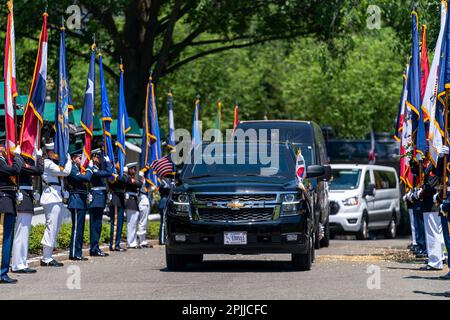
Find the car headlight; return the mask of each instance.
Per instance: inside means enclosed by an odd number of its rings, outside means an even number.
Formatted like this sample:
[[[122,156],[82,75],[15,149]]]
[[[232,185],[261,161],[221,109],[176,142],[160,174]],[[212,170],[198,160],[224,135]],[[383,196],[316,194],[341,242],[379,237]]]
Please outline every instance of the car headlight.
[[[345,199],[343,202],[344,206],[355,206],[359,204],[359,200],[358,197],[350,197],[352,198]]]
[[[281,198],[282,202],[282,206],[280,216],[288,216],[299,215],[299,205],[300,203],[298,194],[293,193],[291,194],[283,194]]]
[[[185,193],[181,193],[179,194],[175,194],[173,197],[173,203],[176,215],[188,216],[190,210],[190,206],[189,195]]]

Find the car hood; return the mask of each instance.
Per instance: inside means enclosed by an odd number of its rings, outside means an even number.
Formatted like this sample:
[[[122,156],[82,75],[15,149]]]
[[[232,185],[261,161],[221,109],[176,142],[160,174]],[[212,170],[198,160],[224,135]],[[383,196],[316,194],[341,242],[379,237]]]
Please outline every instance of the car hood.
[[[346,199],[354,197],[358,197],[360,196],[360,192],[357,188],[356,190],[329,190],[329,199],[333,201],[345,200]]]

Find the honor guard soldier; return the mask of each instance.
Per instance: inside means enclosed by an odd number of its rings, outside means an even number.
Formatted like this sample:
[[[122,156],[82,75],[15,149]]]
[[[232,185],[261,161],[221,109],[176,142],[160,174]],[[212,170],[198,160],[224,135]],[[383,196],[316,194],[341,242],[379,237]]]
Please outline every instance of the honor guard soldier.
[[[127,221],[127,247],[135,249],[138,248],[137,239],[137,224],[139,219],[138,196],[139,191],[143,184],[142,179],[143,175],[141,176],[136,176],[137,170],[137,163],[131,163],[126,165],[127,170],[126,179],[125,206]]]
[[[450,267],[449,251],[450,253],[450,237],[449,224],[450,218],[449,220],[450,208],[450,180],[449,173],[447,167],[447,197],[448,198],[444,199],[443,203],[440,207],[440,211],[442,228],[444,241],[447,252],[447,263]],[[442,155],[447,155],[447,157],[449,153],[449,149],[447,146],[443,146],[441,151]],[[440,277],[440,279],[445,280],[450,280],[450,271],[448,273]]]
[[[15,273],[27,274],[36,272],[36,270],[28,268],[27,257],[28,257],[29,237],[32,219],[34,212],[34,205],[39,201],[38,196],[40,194],[33,192],[33,177],[41,177],[44,171],[44,162],[41,148],[36,153],[36,161],[31,158],[27,157],[24,160],[24,164],[19,176],[19,189],[21,201],[17,204],[17,217],[15,233],[12,256],[12,272]]]
[[[101,234],[103,214],[105,210],[107,199],[106,179],[111,178],[113,173],[113,165],[108,156],[105,156],[102,162],[101,151],[102,150],[98,149],[92,152],[93,168],[93,174],[91,180],[91,186],[90,193],[92,197],[92,201],[89,205],[90,227],[90,256],[96,256],[105,257],[109,255],[102,251],[99,246],[99,242]]]
[[[425,171],[424,184],[419,190],[417,196],[423,202],[422,211],[424,219],[426,242],[427,252],[428,258],[427,265],[420,269],[426,271],[443,270],[443,251],[442,245],[443,241],[442,228],[439,213],[439,206],[435,204],[436,199],[435,195],[439,184],[439,179],[437,170],[430,162]]]
[[[417,246],[416,247],[415,254],[418,259],[427,257],[427,251],[425,234],[425,230],[423,212],[423,201],[419,200],[418,195],[419,190],[418,189],[411,191],[409,200],[412,204],[413,214],[414,218],[416,242]],[[413,160],[410,165],[411,171],[414,176],[414,181],[418,180],[420,175],[420,171],[419,164]]]
[[[68,208],[71,212],[72,224],[69,252],[69,260],[84,261],[88,259],[82,256],[82,250],[84,235],[85,219],[88,206],[89,183],[93,174],[93,162],[91,161],[83,174],[81,166],[82,159],[81,150],[72,153],[72,169],[70,174],[67,179],[67,184],[69,195]]]
[[[109,211],[110,217],[110,251],[126,251],[126,249],[120,246],[121,241],[121,237],[123,226],[125,202],[126,180],[127,178],[125,174],[121,177],[117,175],[113,175],[114,177],[114,181],[108,181],[108,185],[110,191],[108,195],[108,202],[110,205]],[[115,168],[119,169],[117,163]]]
[[[46,226],[43,237],[41,242],[43,246],[43,257],[41,261],[41,266],[48,267],[59,267],[64,266],[52,258],[53,250],[56,246],[56,242],[62,222],[67,213],[67,209],[64,205],[64,201],[68,200],[68,194],[64,189],[64,183],[63,178],[70,175],[72,168],[72,161],[68,160],[63,169],[58,164],[57,155],[54,151],[54,143],[45,144],[46,147],[47,157],[44,161],[44,173],[42,177],[43,178],[44,188],[41,198],[41,204],[43,204],[46,221]],[[66,159],[70,159],[70,155],[68,154]]]
[[[13,244],[14,232],[14,228],[16,217],[16,191],[17,191],[15,179],[20,173],[24,162],[23,158],[20,156],[21,152],[19,145],[14,149],[14,160],[11,166],[7,163],[7,152],[4,145],[0,145],[0,228],[2,235],[0,238],[2,252],[1,253],[1,262],[0,283],[12,284],[18,281],[15,279],[11,279],[8,275],[10,265],[11,255]]]
[[[152,201],[152,197],[151,192],[153,191],[153,187],[149,188],[146,187],[145,182],[144,173],[140,170],[140,175],[142,179],[143,184],[140,190],[138,208],[139,206],[139,216],[138,221],[137,236],[138,246],[141,248],[147,248],[151,247],[148,242],[146,238],[147,232],[148,219],[151,209]]]

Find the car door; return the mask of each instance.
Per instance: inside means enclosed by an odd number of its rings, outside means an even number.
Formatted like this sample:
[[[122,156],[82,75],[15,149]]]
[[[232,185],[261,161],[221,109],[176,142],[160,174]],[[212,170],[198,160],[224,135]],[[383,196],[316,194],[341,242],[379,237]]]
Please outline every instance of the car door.
[[[384,227],[389,220],[392,215],[390,208],[391,208],[391,198],[389,186],[389,180],[387,175],[385,171],[377,169],[374,169],[373,172],[376,189],[374,200],[374,209],[372,213],[371,222],[371,226],[378,228]]]
[[[373,180],[371,176],[371,171],[370,169],[366,169],[364,175],[364,191],[368,190],[371,184],[373,184]],[[367,209],[370,216],[371,212],[374,210],[374,197],[372,196],[366,195],[365,198],[367,205]]]

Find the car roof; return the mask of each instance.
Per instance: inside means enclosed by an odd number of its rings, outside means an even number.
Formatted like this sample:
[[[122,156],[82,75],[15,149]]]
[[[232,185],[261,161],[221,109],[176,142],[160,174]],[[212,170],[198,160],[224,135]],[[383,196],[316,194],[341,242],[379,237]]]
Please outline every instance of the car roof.
[[[390,167],[386,166],[373,165],[365,164],[331,164],[331,167],[334,169],[359,169],[357,168],[364,169],[371,169],[387,171],[391,171],[396,172],[395,168]]]

